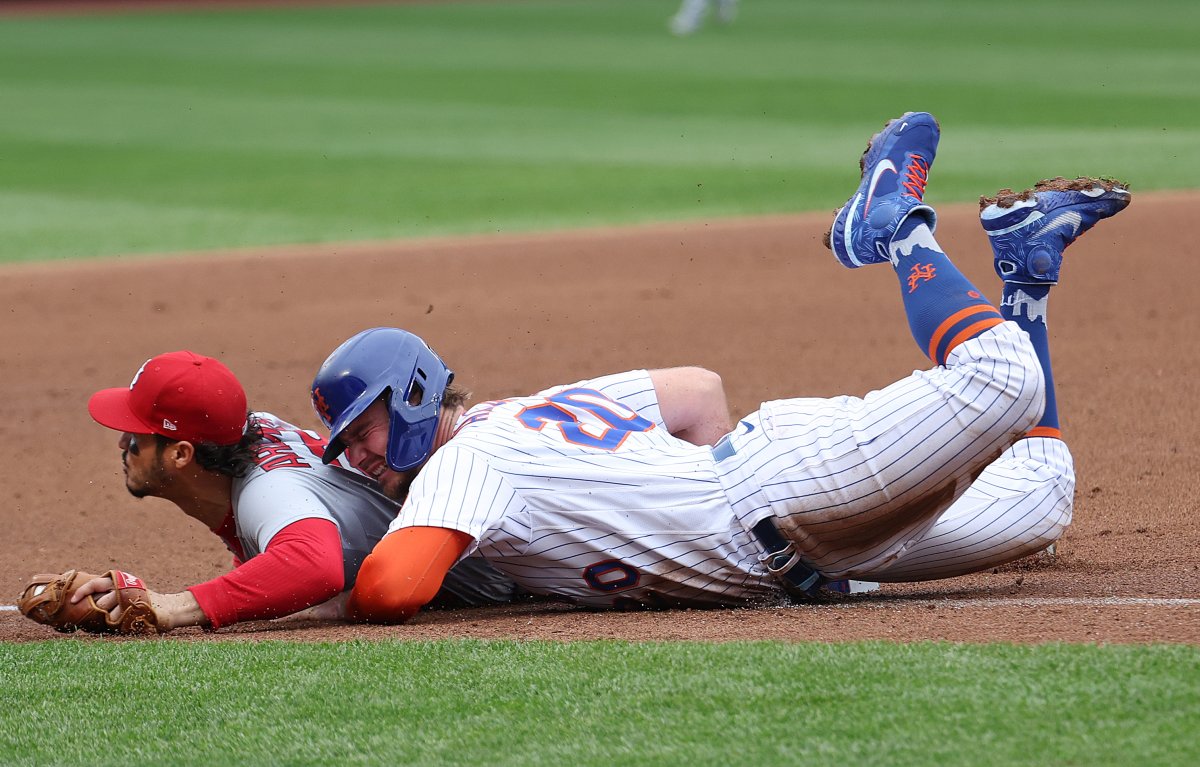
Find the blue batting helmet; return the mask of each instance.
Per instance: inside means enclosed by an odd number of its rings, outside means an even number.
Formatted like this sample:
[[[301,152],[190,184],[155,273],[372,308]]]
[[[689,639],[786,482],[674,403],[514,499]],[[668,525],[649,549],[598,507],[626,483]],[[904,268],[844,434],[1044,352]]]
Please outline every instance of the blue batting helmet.
[[[398,328],[374,328],[361,332],[344,342],[329,355],[316,374],[312,386],[313,407],[330,432],[330,439],[321,461],[326,464],[336,459],[346,448],[338,436],[378,398],[389,392],[390,425],[386,461],[393,470],[404,471],[420,464],[430,456],[437,428],[444,389],[453,380],[453,373],[420,337]]]

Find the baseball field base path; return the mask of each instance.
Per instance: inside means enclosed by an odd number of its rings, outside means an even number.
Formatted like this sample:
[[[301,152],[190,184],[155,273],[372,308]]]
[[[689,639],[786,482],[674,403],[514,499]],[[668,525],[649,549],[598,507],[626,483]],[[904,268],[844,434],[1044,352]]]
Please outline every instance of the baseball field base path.
[[[635,366],[703,365],[723,374],[735,415],[754,409],[760,400],[803,392],[819,396],[866,393],[926,364],[913,347],[887,269],[846,273],[820,244],[828,214],[594,231],[253,250],[230,253],[3,267],[0,298],[9,311],[0,331],[5,350],[0,436],[21,448],[21,460],[4,462],[0,602],[9,606],[34,572],[121,567],[145,578],[153,589],[173,591],[222,572],[230,561],[213,536],[157,500],[136,501],[124,492],[113,434],[90,421],[84,404],[92,391],[121,383],[147,356],[185,347],[221,358],[243,379],[253,406],[315,429],[307,388],[320,361],[343,339],[366,327],[398,324],[430,340],[480,401]],[[1130,209],[1071,248],[1050,321],[1060,413],[1079,471],[1075,519],[1053,558],[1039,557],[975,576],[846,596],[824,605],[733,610],[600,614],[548,603],[424,613],[403,628],[250,623],[212,634],[188,629],[170,635],[181,640],[409,637],[843,640],[864,638],[987,641],[1200,642],[1200,489],[1190,480],[1200,473],[1194,418],[1181,405],[1195,401],[1200,357],[1182,352],[1200,333],[1200,261],[1176,257],[1194,250],[1183,222],[1200,206],[1200,194],[1138,194]],[[1000,291],[974,205],[940,207],[938,237],[971,279],[995,299]],[[59,635],[8,610],[0,611],[0,640],[45,640]],[[61,533],[52,541],[43,536],[48,524]],[[879,305],[895,307],[891,323]]]

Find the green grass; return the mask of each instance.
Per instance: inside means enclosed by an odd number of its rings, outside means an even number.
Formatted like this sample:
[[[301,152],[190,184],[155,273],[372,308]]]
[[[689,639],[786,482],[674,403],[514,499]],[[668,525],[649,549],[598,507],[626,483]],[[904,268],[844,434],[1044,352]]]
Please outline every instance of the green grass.
[[[802,764],[807,765],[1192,765],[1200,761],[1200,650],[1186,646],[1037,646],[863,643],[842,645],[762,643],[708,644],[687,643],[401,642],[323,644],[130,642],[121,644],[62,642],[0,646],[0,677],[6,697],[0,712],[0,764],[225,764],[688,765]]]
[[[677,40],[664,31],[675,0],[543,0],[537,1],[0,18],[0,260],[40,259],[247,245],[538,229],[832,208],[844,201],[856,178],[855,161],[868,135],[888,117],[913,107],[938,113],[946,132],[930,188],[930,201],[964,200],[1054,174],[1101,173],[1124,177],[1141,190],[1194,187],[1200,166],[1200,5],[1190,0],[966,3],[961,0],[844,0],[834,3],[769,0],[748,1],[737,24]]]

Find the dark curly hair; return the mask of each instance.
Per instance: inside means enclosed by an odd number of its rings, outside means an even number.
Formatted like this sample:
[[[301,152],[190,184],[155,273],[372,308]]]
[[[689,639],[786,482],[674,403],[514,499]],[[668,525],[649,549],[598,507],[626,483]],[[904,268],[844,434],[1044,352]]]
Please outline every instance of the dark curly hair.
[[[196,460],[204,469],[234,478],[242,477],[257,464],[257,453],[264,438],[259,424],[250,411],[247,415],[247,427],[240,441],[231,445],[220,445],[204,441],[192,442],[195,449]],[[157,455],[161,456],[166,447],[178,441],[155,434]]]

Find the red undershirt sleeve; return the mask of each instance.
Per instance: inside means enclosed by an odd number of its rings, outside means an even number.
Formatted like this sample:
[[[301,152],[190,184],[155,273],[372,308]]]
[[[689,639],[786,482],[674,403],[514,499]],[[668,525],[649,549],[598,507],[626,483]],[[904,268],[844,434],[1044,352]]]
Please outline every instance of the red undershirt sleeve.
[[[437,527],[408,527],[386,535],[363,562],[347,605],[347,618],[353,621],[387,623],[398,623],[407,620],[436,595],[447,573],[472,541],[468,534],[455,530]]]
[[[251,558],[232,571],[207,582],[189,588],[214,629],[241,621],[266,619],[286,615],[327,600],[341,592],[344,586],[343,554],[340,535],[336,525],[328,519],[308,518],[290,524],[276,533],[263,553]]]

